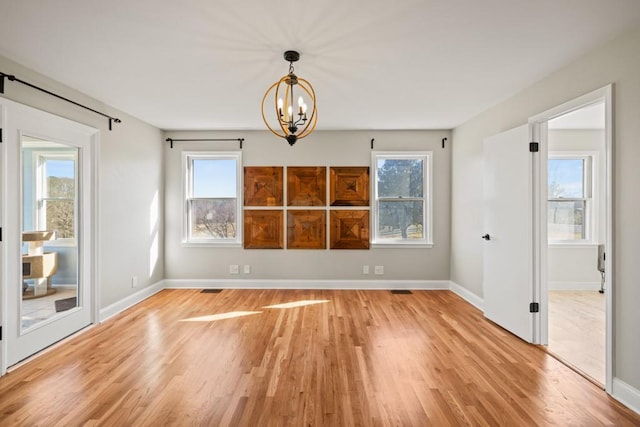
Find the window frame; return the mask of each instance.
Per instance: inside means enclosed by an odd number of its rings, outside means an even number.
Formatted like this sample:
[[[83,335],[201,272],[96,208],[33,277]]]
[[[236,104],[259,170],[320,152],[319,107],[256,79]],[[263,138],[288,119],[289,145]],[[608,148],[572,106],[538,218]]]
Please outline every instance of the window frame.
[[[584,218],[585,235],[585,239],[565,240],[553,240],[547,236],[547,244],[555,246],[570,246],[591,245],[596,243],[598,234],[597,205],[598,201],[597,194],[597,187],[598,153],[594,151],[549,151],[547,158],[547,224],[549,224],[548,211],[549,202],[568,202],[583,201],[585,206],[584,210],[585,220]],[[584,193],[582,198],[570,197],[565,197],[553,198],[548,194],[549,166],[549,160],[580,160],[584,161],[583,178],[582,176]]]
[[[182,246],[188,246],[234,247],[242,247],[243,206],[242,161],[242,151],[185,151],[182,153],[183,181],[183,203],[182,214],[183,218],[182,235]],[[232,239],[192,238],[190,234],[190,208],[192,200],[205,200],[211,198],[196,198],[192,197],[193,184],[193,176],[192,172],[193,160],[235,160],[236,164],[236,236]]]
[[[372,213],[371,218],[371,223],[372,237],[371,244],[372,248],[429,248],[433,247],[433,183],[433,151],[415,151],[378,151],[372,152],[371,168],[372,172],[371,186],[372,204],[371,209]],[[379,202],[386,200],[398,200],[400,199],[410,201],[422,201],[423,205],[423,239],[417,239],[406,240],[398,239],[380,239],[378,234],[379,230],[378,224],[379,220]],[[383,159],[412,160],[419,159],[423,161],[423,194],[421,198],[404,198],[398,197],[394,198],[378,196],[378,160]]]
[[[67,247],[76,247],[78,240],[78,227],[79,223],[78,212],[79,179],[78,156],[78,151],[74,148],[73,150],[39,151],[33,151],[34,177],[35,188],[34,195],[33,224],[40,230],[46,230],[46,216],[45,201],[49,200],[58,201],[72,200],[59,198],[44,197],[45,189],[47,188],[46,169],[46,160],[71,160],[74,164],[74,197],[73,201],[74,207],[74,238],[57,238],[53,241],[48,241],[44,242],[44,246]]]

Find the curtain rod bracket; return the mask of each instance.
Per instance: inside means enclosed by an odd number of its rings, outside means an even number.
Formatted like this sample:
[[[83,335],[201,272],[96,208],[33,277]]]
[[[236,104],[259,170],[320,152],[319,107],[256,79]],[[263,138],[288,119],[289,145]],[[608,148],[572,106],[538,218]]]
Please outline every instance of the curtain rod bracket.
[[[448,139],[446,137],[442,139],[442,147],[444,150],[445,146],[445,143]]]
[[[370,142],[370,145],[371,149],[374,149],[374,143],[375,139],[373,137]]]

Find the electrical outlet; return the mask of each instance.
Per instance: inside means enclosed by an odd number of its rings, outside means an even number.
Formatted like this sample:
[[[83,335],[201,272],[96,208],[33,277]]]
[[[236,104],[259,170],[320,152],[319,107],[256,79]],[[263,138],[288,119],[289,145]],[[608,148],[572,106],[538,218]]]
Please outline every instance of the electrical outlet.
[[[374,273],[376,275],[384,275],[384,266],[375,266]]]
[[[369,273],[369,267],[368,265],[364,265],[363,268],[362,272],[364,275],[368,275]]]
[[[230,265],[230,266],[229,270],[230,274],[239,274],[239,266],[237,265]]]
[[[243,268],[243,273],[245,274],[249,274],[251,273],[251,269],[250,265],[244,265]]]
[[[138,277],[134,275],[133,277],[132,275],[131,284],[132,288],[134,288],[138,286]]]

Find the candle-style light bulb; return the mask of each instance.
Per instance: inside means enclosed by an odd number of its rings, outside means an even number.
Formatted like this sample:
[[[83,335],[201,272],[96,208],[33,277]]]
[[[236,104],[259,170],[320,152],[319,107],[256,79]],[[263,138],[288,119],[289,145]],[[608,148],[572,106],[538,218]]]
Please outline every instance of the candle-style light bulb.
[[[303,103],[301,107],[301,110],[303,114],[306,114],[307,110],[307,104],[305,103]]]
[[[290,104],[287,109],[288,116],[287,119],[290,117],[292,117],[292,107]]]
[[[283,100],[282,98],[278,98],[277,103],[278,113],[279,117],[282,117]]]

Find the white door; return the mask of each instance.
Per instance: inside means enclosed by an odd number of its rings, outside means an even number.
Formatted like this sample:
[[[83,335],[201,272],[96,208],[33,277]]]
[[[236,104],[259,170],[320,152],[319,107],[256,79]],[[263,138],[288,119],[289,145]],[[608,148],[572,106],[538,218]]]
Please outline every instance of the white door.
[[[533,316],[530,312],[533,290],[533,179],[532,154],[529,150],[529,135],[528,124],[484,139],[484,236],[484,273],[483,277],[484,299],[484,316],[528,342],[533,341]]]
[[[89,325],[94,319],[95,265],[95,227],[94,214],[96,179],[94,158],[97,148],[98,130],[11,101],[0,100],[5,108],[3,181],[5,182],[2,209],[3,226],[2,297],[4,323],[3,358],[0,372],[35,353]]]

